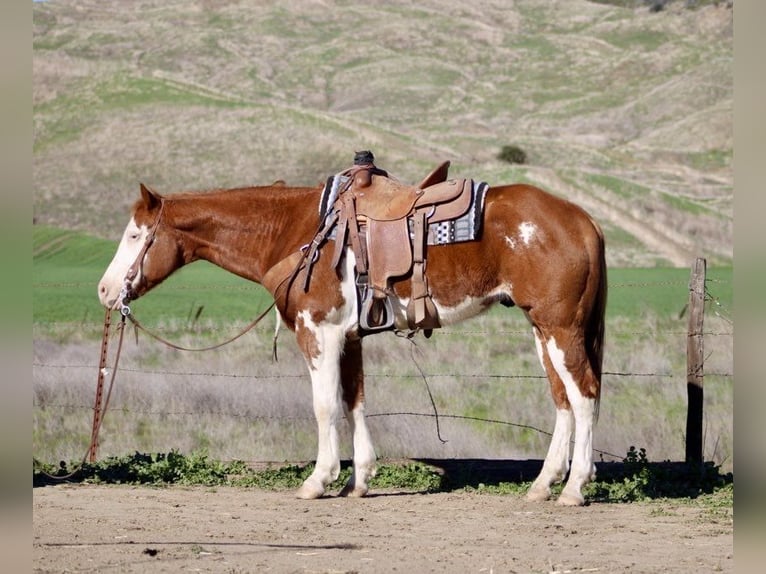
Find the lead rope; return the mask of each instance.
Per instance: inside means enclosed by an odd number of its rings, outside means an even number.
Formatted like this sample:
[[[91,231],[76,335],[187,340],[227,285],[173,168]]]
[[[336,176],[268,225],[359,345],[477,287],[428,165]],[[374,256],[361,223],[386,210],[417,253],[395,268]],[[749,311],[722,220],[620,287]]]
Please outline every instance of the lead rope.
[[[130,309],[127,305],[123,305],[123,310],[127,308],[127,312],[123,311],[123,317],[131,321],[135,328],[142,331],[151,337],[167,346],[177,350],[196,352],[207,351],[217,349],[236,340],[244,335],[258,324],[276,305],[276,300],[237,334],[230,338],[220,343],[211,346],[199,348],[191,348],[182,346],[171,342],[144,327],[133,315]]]

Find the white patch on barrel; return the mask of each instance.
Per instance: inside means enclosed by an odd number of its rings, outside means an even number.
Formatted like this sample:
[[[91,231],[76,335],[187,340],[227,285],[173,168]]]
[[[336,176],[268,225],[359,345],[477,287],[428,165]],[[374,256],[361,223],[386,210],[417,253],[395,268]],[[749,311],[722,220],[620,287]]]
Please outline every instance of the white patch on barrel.
[[[529,222],[522,222],[519,226],[519,235],[524,244],[528,245],[535,234],[537,230],[537,228],[533,223]]]
[[[537,231],[537,226],[531,222],[522,222],[518,228],[518,234],[515,236],[506,236],[505,241],[511,249],[516,249],[517,246],[523,243],[525,246],[529,246]]]

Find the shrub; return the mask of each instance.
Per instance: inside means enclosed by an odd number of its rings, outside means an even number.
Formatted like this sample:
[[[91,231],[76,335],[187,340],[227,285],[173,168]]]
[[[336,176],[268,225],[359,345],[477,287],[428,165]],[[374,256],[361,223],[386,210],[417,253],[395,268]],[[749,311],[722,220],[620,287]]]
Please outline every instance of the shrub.
[[[515,145],[504,145],[497,156],[497,159],[510,163],[521,164],[525,164],[527,160],[527,154],[523,149]]]

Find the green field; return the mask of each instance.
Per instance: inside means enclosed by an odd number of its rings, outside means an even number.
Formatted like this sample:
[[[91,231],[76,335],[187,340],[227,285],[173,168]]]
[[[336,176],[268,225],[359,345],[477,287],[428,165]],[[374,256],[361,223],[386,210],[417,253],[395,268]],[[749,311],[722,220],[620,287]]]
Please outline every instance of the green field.
[[[116,248],[116,242],[97,239],[79,233],[35,225],[33,240],[33,322],[39,326],[60,323],[100,324],[103,314],[96,293],[96,286]],[[270,295],[258,285],[240,278],[205,262],[198,262],[179,271],[148,296],[133,303],[132,308],[146,325],[169,322],[182,325],[191,318],[219,324],[246,322],[270,303]],[[681,314],[687,301],[690,269],[659,267],[655,268],[621,268],[609,270],[608,318],[622,317],[637,320],[649,315],[672,321]],[[731,309],[733,292],[731,267],[711,267],[707,274],[709,294],[725,309]]]

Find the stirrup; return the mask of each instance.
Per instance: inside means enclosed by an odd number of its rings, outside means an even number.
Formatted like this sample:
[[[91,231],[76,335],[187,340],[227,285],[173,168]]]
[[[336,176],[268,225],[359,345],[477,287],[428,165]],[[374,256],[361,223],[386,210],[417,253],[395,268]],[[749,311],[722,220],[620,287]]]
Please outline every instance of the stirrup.
[[[388,296],[384,299],[374,299],[372,290],[367,290],[363,297],[359,319],[360,328],[364,331],[371,332],[375,332],[393,329],[394,325],[394,315],[393,306]],[[382,307],[383,313],[380,322],[371,325],[370,320],[376,301],[382,303]]]

